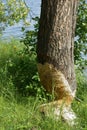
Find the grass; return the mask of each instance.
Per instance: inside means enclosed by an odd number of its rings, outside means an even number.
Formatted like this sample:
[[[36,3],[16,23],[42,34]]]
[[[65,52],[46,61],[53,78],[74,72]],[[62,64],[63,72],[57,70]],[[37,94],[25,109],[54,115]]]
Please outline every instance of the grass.
[[[16,102],[18,101],[14,99],[10,101],[11,100],[5,99],[5,98],[1,96],[0,99],[0,129],[3,130],[31,130],[35,128],[38,130],[87,130],[87,101],[85,101],[82,103],[78,103],[75,101],[73,105],[74,109],[75,113],[76,112],[78,119],[78,125],[71,127],[69,126],[65,123],[60,120],[56,121],[53,117],[53,115],[50,116],[52,117],[44,117],[41,115],[40,114],[37,108],[40,104],[40,103],[39,99],[34,99],[30,97],[28,99],[24,98],[26,99],[22,99],[22,97],[20,102]],[[86,97],[87,99],[87,96]]]
[[[50,117],[46,117],[40,114],[38,110],[39,105],[42,104],[43,100],[43,99],[38,98],[38,96],[35,97],[31,96],[22,96],[18,93],[17,92],[13,82],[11,74],[8,78],[7,72],[8,72],[7,66],[9,61],[10,66],[13,66],[13,62],[12,61],[18,62],[17,55],[23,48],[24,47],[23,44],[18,41],[14,40],[12,40],[9,44],[7,43],[0,43],[0,91],[0,130],[87,130],[87,92],[86,94],[87,88],[87,82],[85,78],[82,74],[82,73],[78,71],[76,72],[77,76],[77,86],[78,84],[77,93],[77,97],[81,99],[81,102],[74,100],[72,107],[75,112],[77,116],[77,120],[78,124],[75,126],[71,127],[66,124],[66,123],[61,121],[61,119],[59,120],[55,120],[52,114]]]

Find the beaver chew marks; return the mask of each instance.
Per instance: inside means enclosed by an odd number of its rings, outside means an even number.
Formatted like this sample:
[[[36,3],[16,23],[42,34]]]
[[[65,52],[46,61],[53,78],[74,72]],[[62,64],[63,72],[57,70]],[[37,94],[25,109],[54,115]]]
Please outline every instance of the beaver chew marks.
[[[60,116],[69,124],[72,125],[74,125],[74,121],[76,118],[76,116],[71,107],[71,104],[74,97],[73,96],[72,92],[70,88],[70,86],[63,73],[55,68],[52,64],[46,63],[42,65],[43,64],[38,63],[38,70],[40,78],[42,84],[49,93],[55,92],[54,93],[55,99],[56,100],[46,104],[43,104],[39,107],[40,111],[41,112],[42,112],[48,116],[49,116],[52,110],[57,120]]]
[[[63,73],[55,68],[52,64],[46,63],[42,65],[43,64],[38,63],[38,70],[40,78],[42,84],[49,93],[50,93],[54,92],[55,100],[63,100],[64,103],[64,100],[67,105],[71,104],[72,100],[73,100],[73,96],[72,92],[70,88],[70,86]]]

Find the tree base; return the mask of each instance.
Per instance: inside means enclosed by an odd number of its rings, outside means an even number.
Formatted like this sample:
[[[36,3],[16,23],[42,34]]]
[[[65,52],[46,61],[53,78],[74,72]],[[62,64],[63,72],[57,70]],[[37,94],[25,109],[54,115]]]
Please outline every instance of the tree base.
[[[49,115],[51,111],[53,113],[54,117],[56,117],[58,119],[60,117],[68,123],[68,124],[73,125],[74,125],[74,120],[76,119],[76,115],[75,114],[71,108],[71,104],[75,96],[75,92],[72,92],[71,88],[67,80],[67,79],[63,73],[51,64],[47,63],[42,64],[38,63],[38,70],[41,82],[44,87],[48,92],[54,96],[55,100],[52,102],[45,104],[41,105],[40,107],[40,111],[43,113],[45,113],[45,115]]]
[[[68,104],[71,104],[72,101],[75,96],[75,92],[76,91],[72,92],[71,87],[68,82],[66,78],[62,72],[56,68],[51,64],[47,63],[42,64],[38,63],[37,68],[38,66],[38,71],[40,79],[41,82],[44,87],[49,93],[54,95],[55,99],[56,100],[63,99],[61,100],[65,99]]]
[[[48,116],[54,118],[56,120],[57,120],[61,119],[69,125],[72,126],[73,126],[77,123],[75,122],[76,120],[76,115],[72,109],[70,104],[69,106],[68,106],[63,103],[60,105],[61,104],[57,104],[60,102],[56,101],[54,102],[53,102],[41,105],[39,108],[40,112],[44,114],[46,116]]]

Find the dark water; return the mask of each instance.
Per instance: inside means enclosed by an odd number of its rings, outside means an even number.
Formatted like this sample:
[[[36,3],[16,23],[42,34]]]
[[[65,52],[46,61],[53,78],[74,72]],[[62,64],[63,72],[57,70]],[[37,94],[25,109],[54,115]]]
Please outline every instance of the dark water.
[[[8,39],[13,37],[17,38],[21,38],[23,34],[23,31],[22,33],[21,29],[23,25],[23,22],[20,22],[20,23],[13,25],[15,26],[10,26],[5,29],[5,31],[3,31],[3,35],[2,38],[3,40]],[[33,29],[33,24],[34,24],[32,20],[31,21],[31,17],[39,16],[40,14],[40,12],[41,0],[26,0],[27,5],[29,6],[31,11],[30,12],[28,18],[28,19],[30,22],[30,26],[27,28],[32,29]]]

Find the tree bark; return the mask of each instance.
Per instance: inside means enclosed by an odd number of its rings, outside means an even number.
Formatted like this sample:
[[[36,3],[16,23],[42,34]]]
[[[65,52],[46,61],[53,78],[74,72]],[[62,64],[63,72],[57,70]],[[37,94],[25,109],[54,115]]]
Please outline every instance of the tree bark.
[[[74,96],[75,96],[76,87],[76,83],[74,67],[74,57],[73,53],[74,49],[74,37],[76,21],[76,16],[78,1],[76,0],[42,0],[41,10],[41,14],[39,26],[38,38],[37,49],[38,69],[39,74],[42,85],[44,86],[47,91],[51,93],[54,92],[55,99],[57,102],[57,106],[58,104],[58,100],[59,102],[64,100],[67,105],[71,104]]]

